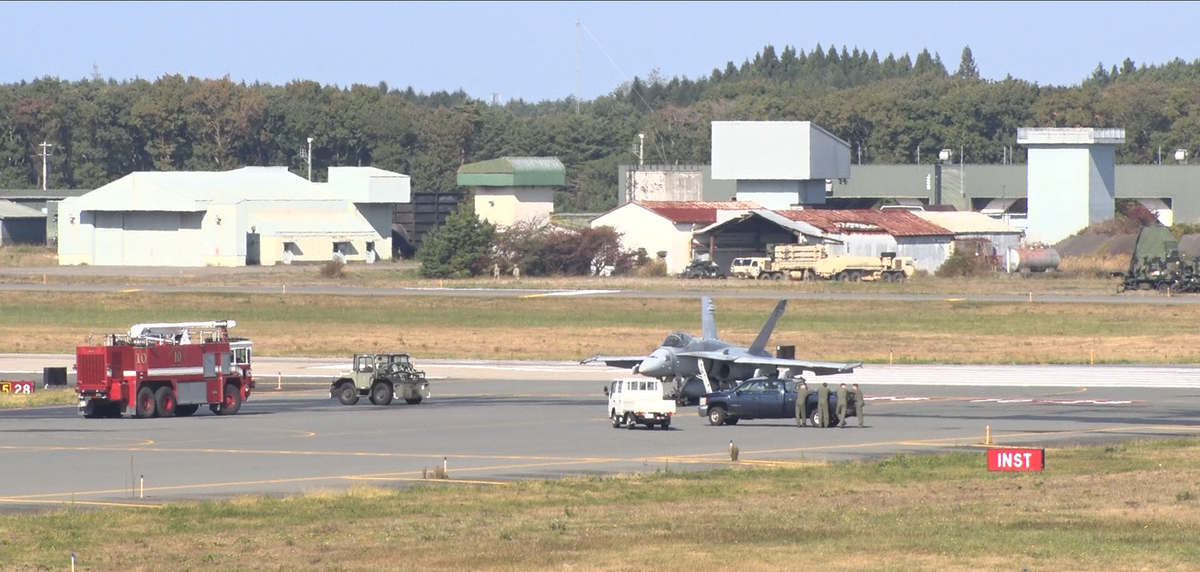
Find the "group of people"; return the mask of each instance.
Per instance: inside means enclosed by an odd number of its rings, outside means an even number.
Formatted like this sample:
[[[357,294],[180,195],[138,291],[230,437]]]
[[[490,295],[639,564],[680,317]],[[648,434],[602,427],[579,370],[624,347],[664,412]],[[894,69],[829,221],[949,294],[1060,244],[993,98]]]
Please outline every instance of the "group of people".
[[[850,399],[854,400],[856,416],[859,428],[864,427],[864,396],[857,383],[852,384],[853,396],[849,395],[850,391],[844,382],[836,391],[837,402],[835,414],[840,423],[839,427],[846,427],[846,420]],[[802,381],[797,388],[797,398],[795,408],[796,423],[798,427],[807,427],[810,419],[810,412],[808,406],[808,397],[811,392],[806,383]],[[818,419],[815,427],[830,427],[834,425],[830,422],[829,398],[831,391],[827,383],[823,382],[820,387],[816,390]]]

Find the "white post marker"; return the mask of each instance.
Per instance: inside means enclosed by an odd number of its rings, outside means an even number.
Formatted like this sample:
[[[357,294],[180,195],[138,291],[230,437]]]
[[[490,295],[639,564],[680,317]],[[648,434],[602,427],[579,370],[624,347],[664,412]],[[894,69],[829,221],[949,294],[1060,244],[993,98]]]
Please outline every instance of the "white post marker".
[[[139,475],[139,481],[140,485],[139,494],[139,498],[144,499],[144,475]]]

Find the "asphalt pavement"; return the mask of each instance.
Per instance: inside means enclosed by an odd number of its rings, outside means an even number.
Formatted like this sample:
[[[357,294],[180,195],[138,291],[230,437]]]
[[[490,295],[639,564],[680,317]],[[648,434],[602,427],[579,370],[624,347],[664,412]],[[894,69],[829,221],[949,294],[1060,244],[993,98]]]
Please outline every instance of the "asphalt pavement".
[[[515,480],[728,466],[728,441],[739,444],[741,465],[784,466],[815,462],[877,458],[901,452],[982,451],[986,426],[997,445],[1046,447],[1051,464],[1054,448],[1081,443],[1192,435],[1200,428],[1199,368],[1016,366],[869,366],[852,375],[817,378],[821,381],[858,381],[868,397],[864,428],[800,429],[790,419],[745,421],[735,426],[711,427],[695,407],[681,407],[670,429],[613,429],[605,416],[604,384],[625,372],[597,366],[549,362],[422,361],[431,376],[432,397],[419,405],[342,405],[328,397],[327,384],[342,360],[317,358],[273,363],[256,362],[260,385],[236,416],[218,417],[205,410],[190,418],[150,419],[82,419],[71,406],[0,412],[0,510],[26,510],[65,505],[151,504],[182,499],[222,498],[240,494],[290,494],[367,484],[390,487],[415,483],[500,485]],[[451,478],[445,481],[423,478],[444,462]],[[0,356],[0,370],[19,370],[11,356]]]

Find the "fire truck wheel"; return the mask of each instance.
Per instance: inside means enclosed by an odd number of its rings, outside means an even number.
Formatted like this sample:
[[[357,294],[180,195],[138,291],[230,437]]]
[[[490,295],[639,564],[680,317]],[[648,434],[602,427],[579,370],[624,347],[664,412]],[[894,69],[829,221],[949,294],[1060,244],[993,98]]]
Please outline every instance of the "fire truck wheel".
[[[197,412],[200,406],[196,404],[190,405],[177,405],[175,409],[175,416],[190,416]]]
[[[157,408],[157,414],[161,417],[170,417],[175,415],[177,402],[173,390],[168,386],[162,386],[155,391],[155,400]]]
[[[411,398],[406,398],[405,401],[407,404],[414,405],[421,403],[424,397],[418,396]]]
[[[153,417],[156,412],[156,403],[154,391],[148,387],[142,387],[137,395],[136,402],[136,417],[141,418],[146,418]]]
[[[379,381],[372,385],[369,398],[373,404],[385,406],[391,403],[393,395],[393,389],[389,383],[383,381]]]
[[[225,386],[223,398],[217,413],[219,415],[232,415],[237,413],[240,409],[242,402],[242,398],[240,388],[235,384],[228,384]]]

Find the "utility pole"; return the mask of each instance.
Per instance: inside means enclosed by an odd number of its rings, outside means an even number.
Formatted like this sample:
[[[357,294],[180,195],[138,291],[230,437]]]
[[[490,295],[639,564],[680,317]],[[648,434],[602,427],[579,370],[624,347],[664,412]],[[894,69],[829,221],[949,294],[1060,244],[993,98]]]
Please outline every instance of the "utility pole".
[[[639,168],[643,167],[644,138],[644,134],[639,132],[639,149],[638,153],[639,161]]]
[[[312,146],[313,138],[308,136],[307,140],[308,146],[306,156],[305,155],[308,165],[308,178],[309,182],[312,182]]]
[[[41,156],[43,160],[42,179],[42,190],[48,190],[48,164],[49,148],[54,146],[44,141],[38,146],[42,148]]]

